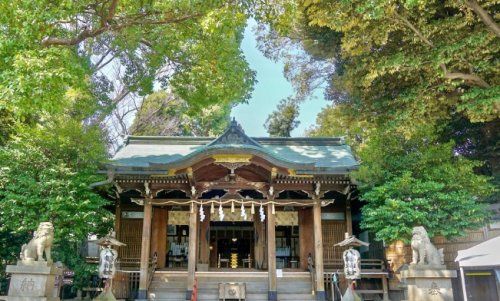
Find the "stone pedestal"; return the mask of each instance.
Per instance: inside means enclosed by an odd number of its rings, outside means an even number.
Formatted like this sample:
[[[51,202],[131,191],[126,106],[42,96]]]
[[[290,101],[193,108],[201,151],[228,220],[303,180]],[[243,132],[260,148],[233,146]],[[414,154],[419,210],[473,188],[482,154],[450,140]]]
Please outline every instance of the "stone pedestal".
[[[405,294],[407,301],[454,301],[453,295],[451,278],[457,278],[457,272],[454,270],[447,270],[445,266],[415,265],[411,265],[406,269],[401,271],[401,279],[405,282],[406,286]]]
[[[62,269],[46,262],[36,262],[24,263],[20,261],[15,265],[7,265],[6,272],[11,274],[11,278],[8,295],[5,301],[59,301],[59,280],[62,276]]]

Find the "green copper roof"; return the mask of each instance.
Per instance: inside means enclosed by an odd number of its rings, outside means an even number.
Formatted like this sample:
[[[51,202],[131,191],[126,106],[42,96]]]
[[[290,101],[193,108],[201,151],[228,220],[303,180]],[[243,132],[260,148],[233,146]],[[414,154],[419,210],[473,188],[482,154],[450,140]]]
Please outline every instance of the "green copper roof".
[[[358,167],[358,163],[352,154],[350,147],[340,138],[249,138],[237,123],[233,121],[226,131],[218,138],[197,137],[131,136],[127,139],[125,146],[120,149],[112,159],[112,165],[118,168],[131,169],[149,169],[153,167],[160,169],[176,168],[182,165],[195,163],[198,157],[221,153],[248,153],[260,156],[276,165],[296,169],[297,173],[345,173]]]

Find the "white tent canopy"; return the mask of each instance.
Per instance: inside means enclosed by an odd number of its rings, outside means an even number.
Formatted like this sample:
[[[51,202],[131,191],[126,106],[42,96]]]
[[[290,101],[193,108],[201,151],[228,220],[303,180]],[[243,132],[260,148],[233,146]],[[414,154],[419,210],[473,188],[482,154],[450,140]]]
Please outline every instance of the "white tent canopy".
[[[458,251],[458,255],[454,261],[459,262],[460,267],[475,267],[496,266],[500,266],[500,236],[488,240],[484,242],[472,247],[468,249]]]

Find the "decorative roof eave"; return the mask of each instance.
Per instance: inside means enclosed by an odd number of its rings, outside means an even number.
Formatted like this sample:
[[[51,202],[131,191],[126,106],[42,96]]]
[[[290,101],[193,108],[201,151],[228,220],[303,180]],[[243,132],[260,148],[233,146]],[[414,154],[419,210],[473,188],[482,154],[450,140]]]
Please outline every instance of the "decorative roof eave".
[[[176,161],[170,163],[160,164],[156,163],[146,167],[120,165],[119,162],[113,162],[108,165],[116,174],[125,173],[134,173],[141,174],[162,173],[164,174],[173,169],[180,170],[189,167],[202,160],[220,154],[246,154],[260,157],[274,165],[288,169],[299,170],[305,173],[309,173],[315,170],[316,168],[314,163],[298,163],[285,159],[279,157],[262,148],[251,145],[229,145],[217,144],[201,148],[183,157]]]
[[[351,165],[347,166],[342,166],[330,167],[316,168],[313,170],[296,170],[296,174],[299,175],[319,175],[317,176],[324,175],[343,175],[359,169],[359,165]]]
[[[173,165],[165,164],[161,164],[161,168],[158,163],[153,166],[144,167],[124,166],[109,164],[106,166],[114,172],[117,176],[122,175],[152,176],[155,177],[169,179],[177,179],[180,177],[186,177],[186,175],[177,173],[175,174],[170,174],[169,172],[182,169]],[[313,181],[317,180],[320,178],[331,176],[344,176],[353,171],[358,170],[359,166],[344,166],[346,167],[327,168],[323,168],[319,170],[317,168],[305,170],[305,169],[296,170],[292,168],[287,168],[293,173],[290,175],[283,175],[290,179],[296,178],[304,179],[304,177],[310,178]],[[97,173],[104,174],[109,172],[105,170],[101,170]]]

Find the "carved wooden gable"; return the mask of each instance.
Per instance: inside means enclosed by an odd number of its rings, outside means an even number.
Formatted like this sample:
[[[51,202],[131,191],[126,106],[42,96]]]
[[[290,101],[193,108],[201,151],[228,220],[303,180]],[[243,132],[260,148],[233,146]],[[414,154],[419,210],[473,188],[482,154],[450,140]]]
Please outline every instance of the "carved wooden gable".
[[[220,145],[235,145],[233,144],[249,145],[257,147],[262,148],[262,147],[258,142],[251,138],[247,136],[241,126],[237,123],[235,119],[233,119],[230,125],[224,133],[219,137],[207,146]]]

